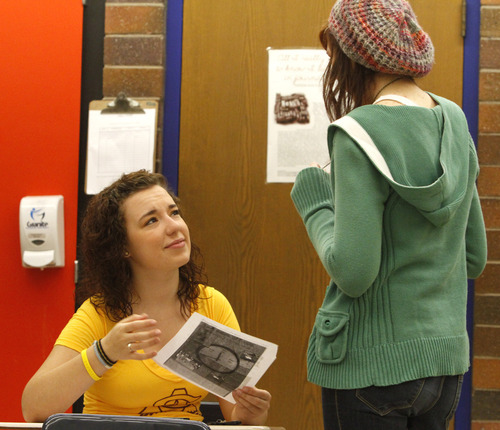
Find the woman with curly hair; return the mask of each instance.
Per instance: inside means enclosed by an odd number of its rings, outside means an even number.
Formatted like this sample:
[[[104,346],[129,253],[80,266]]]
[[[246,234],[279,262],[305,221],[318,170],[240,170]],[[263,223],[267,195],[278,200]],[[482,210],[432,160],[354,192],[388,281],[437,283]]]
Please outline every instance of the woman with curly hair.
[[[65,411],[84,393],[84,413],[112,415],[133,415],[184,418],[201,421],[200,403],[207,392],[159,366],[152,358],[178,331],[194,311],[234,329],[240,329],[230,304],[220,292],[206,285],[206,277],[202,266],[197,260],[200,256],[199,250],[191,241],[188,227],[182,217],[178,205],[178,200],[169,190],[163,175],[142,171],[124,175],[90,200],[83,223],[81,245],[84,276],[77,288],[76,295],[79,308],[59,336],[51,353],[25,387],[22,403],[24,417],[28,421],[43,421],[50,415]],[[271,395],[266,391],[251,386],[233,391],[234,404],[219,398],[220,406],[226,419],[254,425],[263,424],[267,418]]]

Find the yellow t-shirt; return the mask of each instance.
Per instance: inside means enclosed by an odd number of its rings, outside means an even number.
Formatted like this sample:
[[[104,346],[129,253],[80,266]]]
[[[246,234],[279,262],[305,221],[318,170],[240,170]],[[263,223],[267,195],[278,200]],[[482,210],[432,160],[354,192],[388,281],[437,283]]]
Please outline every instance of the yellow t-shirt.
[[[85,392],[83,413],[117,415],[130,415],[185,418],[201,421],[203,418],[200,412],[200,403],[208,392],[182,379],[149,359],[144,361],[130,360],[119,361]],[[115,324],[99,311],[87,299],[77,311],[65,327],[56,341],[56,345],[62,345],[79,352],[91,346],[94,340],[104,337]],[[201,286],[197,312],[209,318],[234,329],[240,330],[238,322],[230,304],[223,294],[210,287]]]

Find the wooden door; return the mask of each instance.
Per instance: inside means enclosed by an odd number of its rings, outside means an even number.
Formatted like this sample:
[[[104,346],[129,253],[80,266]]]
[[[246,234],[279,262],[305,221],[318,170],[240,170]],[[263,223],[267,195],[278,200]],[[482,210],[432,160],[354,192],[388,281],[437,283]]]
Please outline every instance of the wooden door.
[[[306,381],[306,346],[317,309],[321,303],[328,278],[317,258],[289,196],[291,184],[266,184],[267,124],[267,48],[320,47],[317,36],[320,27],[328,17],[333,1],[271,0],[184,0],[184,14],[179,171],[179,195],[185,207],[193,239],[203,251],[211,285],[223,292],[231,302],[245,332],[279,344],[278,358],[259,384],[274,395],[268,424],[284,426],[288,430],[322,429],[320,389]],[[428,89],[461,103],[462,69],[461,0],[442,2],[431,0],[413,0],[412,4],[422,24],[432,37],[437,50],[435,71],[421,83]]]

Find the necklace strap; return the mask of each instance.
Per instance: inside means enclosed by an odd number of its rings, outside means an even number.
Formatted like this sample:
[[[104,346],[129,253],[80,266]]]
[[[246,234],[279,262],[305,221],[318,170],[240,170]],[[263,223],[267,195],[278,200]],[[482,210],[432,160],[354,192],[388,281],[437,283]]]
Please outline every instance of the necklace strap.
[[[392,80],[383,86],[376,94],[374,98],[374,100],[377,100],[378,96],[382,93],[382,91],[392,84],[400,80],[404,79],[405,78],[400,76]]]

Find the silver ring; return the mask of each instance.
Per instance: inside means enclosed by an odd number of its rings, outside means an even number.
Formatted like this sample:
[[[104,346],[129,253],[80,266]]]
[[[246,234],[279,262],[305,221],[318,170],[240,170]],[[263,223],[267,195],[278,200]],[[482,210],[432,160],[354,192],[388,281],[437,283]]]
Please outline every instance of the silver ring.
[[[131,347],[132,345],[132,343],[128,343],[128,345],[127,345],[129,350],[131,351],[129,352],[134,352]]]

